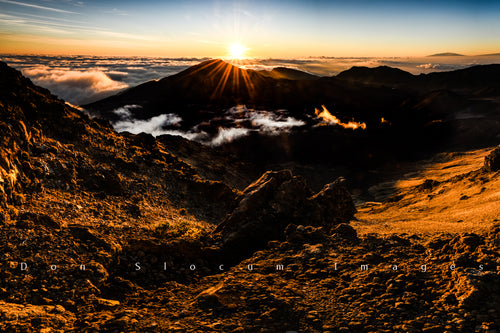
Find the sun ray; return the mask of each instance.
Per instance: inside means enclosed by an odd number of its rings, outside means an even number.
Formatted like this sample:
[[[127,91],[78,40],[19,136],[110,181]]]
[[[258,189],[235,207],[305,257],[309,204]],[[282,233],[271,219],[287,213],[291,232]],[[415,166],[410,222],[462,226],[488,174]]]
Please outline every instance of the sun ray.
[[[255,83],[251,81],[253,80],[251,73],[244,69],[234,65],[234,63],[239,63],[238,60],[227,62],[216,60],[212,60],[194,69],[189,75],[194,75],[199,72],[204,70],[208,70],[207,75],[208,78],[212,78],[216,80],[214,89],[210,96],[212,100],[216,99],[224,94],[226,87],[230,86],[231,92],[235,97],[244,92],[240,90],[243,88],[251,99],[255,96]]]
[[[233,43],[235,44],[230,45],[229,50],[230,58],[233,59],[239,60],[244,59],[245,55],[245,51],[248,49],[242,45],[238,43]]]

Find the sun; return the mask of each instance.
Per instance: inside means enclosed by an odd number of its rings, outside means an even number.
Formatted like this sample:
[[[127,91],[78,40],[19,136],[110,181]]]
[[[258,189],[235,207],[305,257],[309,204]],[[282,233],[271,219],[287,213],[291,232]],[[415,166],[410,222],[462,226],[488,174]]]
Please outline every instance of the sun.
[[[230,45],[229,49],[230,57],[233,59],[242,59],[244,58],[244,54],[246,50],[246,48],[242,45],[237,43],[233,43],[235,44]]]

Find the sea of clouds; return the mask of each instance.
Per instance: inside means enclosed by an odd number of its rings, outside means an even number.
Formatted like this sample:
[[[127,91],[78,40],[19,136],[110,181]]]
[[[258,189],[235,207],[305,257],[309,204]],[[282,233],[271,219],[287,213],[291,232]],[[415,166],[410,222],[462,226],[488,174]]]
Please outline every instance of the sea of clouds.
[[[0,60],[21,71],[36,84],[49,89],[54,94],[75,105],[84,105],[112,95],[131,87],[152,80],[156,80],[179,72],[208,58],[173,58],[151,57],[115,57],[93,56],[52,56],[30,55],[0,55]],[[298,59],[254,59],[239,61],[240,66],[248,69],[263,70],[270,70],[276,67],[287,67],[296,69],[321,76],[331,76],[354,66],[364,66],[373,67],[385,65],[402,69],[415,74],[458,69],[477,64],[500,63],[500,57],[465,57],[390,58],[375,58],[369,57],[353,58],[314,57]]]
[[[129,87],[135,86],[148,81],[162,78],[179,72],[206,59],[190,58],[178,58],[174,59],[164,58],[81,56],[50,56],[28,55],[19,56],[9,55],[0,56],[0,60],[19,70],[36,84],[48,89],[54,94],[75,105],[84,105],[115,94]]]
[[[138,134],[144,132],[157,136],[166,134],[179,136],[211,146],[218,146],[238,139],[249,135],[253,132],[256,132],[268,135],[278,135],[289,132],[292,128],[299,127],[306,125],[304,121],[296,119],[288,115],[286,110],[277,110],[271,111],[250,109],[243,105],[235,106],[226,110],[223,114],[203,123],[198,124],[188,129],[181,129],[182,118],[178,115],[173,113],[159,115],[145,120],[133,119],[131,110],[140,109],[140,105],[126,105],[113,111],[121,119],[113,123],[114,128],[119,132],[129,132],[134,134]],[[216,129],[216,133],[210,133],[205,130],[207,127]]]

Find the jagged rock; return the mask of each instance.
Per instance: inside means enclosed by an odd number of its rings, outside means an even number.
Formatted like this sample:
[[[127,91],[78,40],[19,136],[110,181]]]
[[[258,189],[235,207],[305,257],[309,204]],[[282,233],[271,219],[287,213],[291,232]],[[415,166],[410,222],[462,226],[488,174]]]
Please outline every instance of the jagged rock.
[[[471,251],[475,250],[476,247],[483,243],[484,243],[484,241],[482,237],[474,233],[468,233],[460,236],[455,239],[456,240],[454,246],[456,249],[463,250]]]
[[[106,269],[101,263],[97,262],[92,262],[85,266],[86,273],[90,276],[90,280],[97,286],[100,287],[106,280],[109,276],[109,275]]]
[[[23,222],[27,221],[31,221],[32,222],[36,225],[42,225],[48,228],[59,229],[61,228],[61,223],[55,220],[50,216],[45,214],[40,214],[29,212],[24,212],[26,213],[22,213],[19,217],[19,220]]]
[[[495,172],[499,170],[500,170],[500,147],[497,147],[485,157],[484,165],[483,167],[485,171],[490,172]]]
[[[417,190],[422,191],[429,191],[433,190],[436,186],[438,186],[440,182],[432,179],[426,179],[423,183],[417,186],[416,187]]]
[[[134,203],[129,203],[125,208],[125,209],[129,215],[135,218],[137,218],[141,216],[142,212],[141,213],[141,208],[138,204]]]
[[[22,331],[26,332],[33,331],[44,332],[65,331],[70,330],[70,324],[76,320],[75,314],[66,312],[62,314],[56,306],[8,303],[0,300],[0,318],[2,318],[0,326],[0,330],[5,331],[18,332]]]
[[[219,285],[209,288],[201,292],[196,298],[194,302],[198,307],[205,309],[210,309],[224,307],[219,298],[218,292],[222,289],[223,285],[221,282]]]
[[[351,226],[347,224],[343,223],[342,223],[338,225],[332,230],[333,234],[336,234],[345,239],[351,240],[355,240],[358,238],[356,230]]]
[[[93,170],[93,169],[82,171],[80,175],[84,180],[84,185],[90,190],[98,191],[102,191],[108,194],[119,196],[124,194],[124,186],[122,177],[113,169],[106,169],[104,168],[99,170]]]
[[[108,299],[100,298],[96,298],[96,303],[98,306],[98,307],[106,309],[107,308],[114,308],[120,305],[120,302],[117,300]]]
[[[8,219],[8,215],[5,213],[1,211],[0,212],[0,226],[7,224]],[[1,201],[1,197],[0,195],[0,199]]]
[[[108,251],[116,253],[120,252],[122,250],[120,245],[110,240],[106,240],[99,236],[99,234],[95,231],[83,226],[74,225],[70,225],[69,230],[70,234],[74,237],[85,243],[89,242],[96,246],[100,247]]]
[[[264,247],[268,241],[275,239],[283,239],[285,227],[291,223],[298,222],[309,225],[326,226],[349,221],[355,211],[350,194],[344,189],[341,180],[328,185],[314,196],[302,177],[293,176],[289,169],[280,171],[269,171],[265,173],[255,182],[246,188],[238,199],[239,203],[236,209],[216,228],[215,233],[222,235],[223,251],[230,259],[236,259],[249,254],[256,250]]]
[[[267,172],[255,182],[245,189],[239,199],[239,205],[214,231],[222,235],[224,251],[231,257],[238,257],[249,254],[256,250],[265,246],[269,240],[281,238],[285,227],[288,223],[293,222],[294,208],[304,202],[308,193],[293,193],[289,191],[302,187],[303,180],[296,180],[291,183],[292,175],[288,170]],[[302,189],[306,190],[303,184]]]
[[[344,185],[346,180],[343,178],[339,178],[332,183],[325,185],[324,188],[310,199],[319,206],[319,210],[317,211],[320,215],[319,219],[321,219],[328,224],[330,218],[341,221],[346,222],[353,218],[354,214],[357,212],[351,196],[348,192]]]
[[[454,272],[453,276],[455,280],[454,289],[451,290],[455,294],[460,306],[476,308],[492,295],[498,294],[500,291],[500,277],[493,272],[484,272],[472,269],[467,269],[465,273],[458,272]]]

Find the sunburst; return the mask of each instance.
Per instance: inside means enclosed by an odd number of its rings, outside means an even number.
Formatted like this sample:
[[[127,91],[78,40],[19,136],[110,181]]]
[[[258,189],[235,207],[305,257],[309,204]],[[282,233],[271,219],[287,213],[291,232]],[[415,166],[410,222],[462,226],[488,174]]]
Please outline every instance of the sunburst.
[[[240,60],[244,58],[245,56],[245,51],[248,49],[242,45],[238,43],[234,43],[229,46],[229,54],[231,59],[235,59]]]

